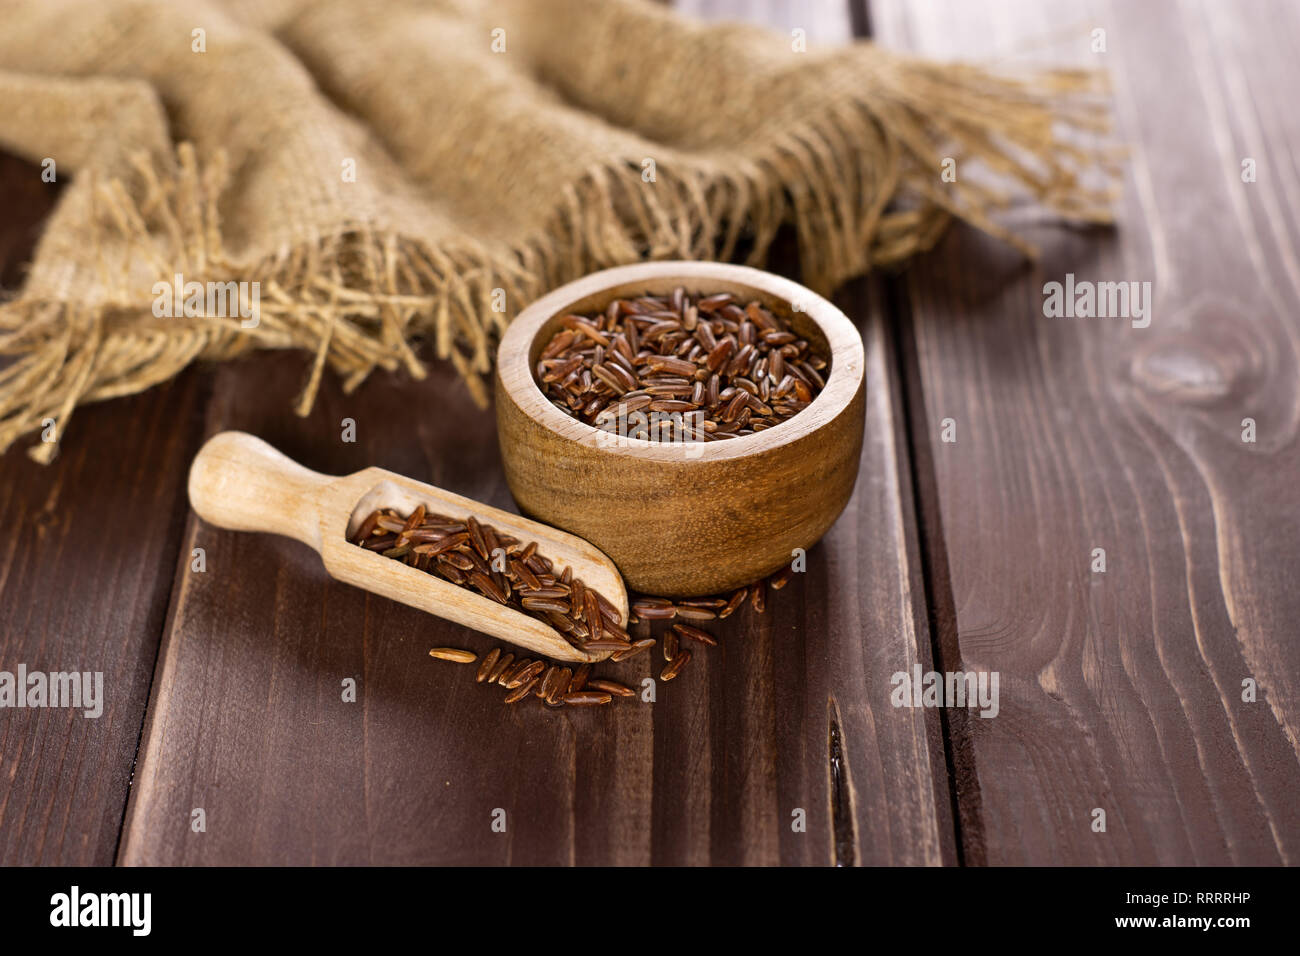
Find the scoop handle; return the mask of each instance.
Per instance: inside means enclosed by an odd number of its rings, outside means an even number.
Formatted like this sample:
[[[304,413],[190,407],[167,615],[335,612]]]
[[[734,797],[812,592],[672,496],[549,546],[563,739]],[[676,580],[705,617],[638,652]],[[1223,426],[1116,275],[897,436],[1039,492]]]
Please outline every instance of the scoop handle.
[[[240,431],[224,431],[210,438],[196,455],[189,472],[188,492],[191,505],[199,516],[211,524],[230,530],[269,532],[295,538],[319,551],[321,547],[320,507],[334,478],[307,469],[255,436]]]

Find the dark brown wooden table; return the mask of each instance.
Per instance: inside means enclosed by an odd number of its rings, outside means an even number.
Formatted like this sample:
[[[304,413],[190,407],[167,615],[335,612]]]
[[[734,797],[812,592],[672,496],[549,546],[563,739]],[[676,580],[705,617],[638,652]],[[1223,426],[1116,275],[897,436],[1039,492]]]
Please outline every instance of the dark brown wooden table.
[[[1085,233],[1033,221],[1022,228],[1044,251],[1036,264],[963,226],[904,272],[853,283],[837,296],[866,341],[870,397],[861,475],[849,509],[765,616],[745,610],[720,628],[724,641],[648,703],[597,714],[505,708],[467,672],[425,656],[439,643],[488,650],[489,639],[328,580],[313,552],[289,540],[225,533],[201,524],[188,509],[183,479],[205,436],[229,427],[255,432],[317,470],[341,473],[375,464],[509,508],[491,423],[444,367],[422,382],[378,375],[349,397],[329,378],[309,418],[289,413],[307,358],[264,354],[222,367],[194,367],[165,387],[82,410],[58,460],[42,469],[16,448],[0,459],[0,669],[103,671],[107,702],[98,720],[59,709],[0,711],[0,864],[314,863],[1261,864],[1300,862],[1300,588],[1300,190],[1296,5],[1258,0],[1237,3],[909,0],[798,3],[692,0],[688,10],[806,29],[810,43],[843,42],[870,29],[880,43],[933,55],[1109,68],[1120,134],[1132,145],[1118,231]],[[57,192],[33,166],[0,156],[0,283],[14,289]],[[1042,286],[1072,271],[1078,280],[1153,282],[1152,324],[1044,318]],[[1000,713],[892,707],[892,674],[922,668],[999,672]],[[787,242],[770,266],[794,274],[798,264]],[[356,444],[339,442],[341,418],[357,420]],[[191,571],[192,549],[205,549],[207,571]],[[1095,28],[1106,30],[1107,52],[1090,49]],[[1244,418],[1256,421],[1257,441],[1242,442]],[[1257,181],[1241,181],[1245,158],[1255,159]],[[357,702],[342,700],[345,679],[357,681]],[[194,809],[205,810],[206,832],[191,830]],[[1092,571],[1096,548],[1105,549],[1106,573]]]

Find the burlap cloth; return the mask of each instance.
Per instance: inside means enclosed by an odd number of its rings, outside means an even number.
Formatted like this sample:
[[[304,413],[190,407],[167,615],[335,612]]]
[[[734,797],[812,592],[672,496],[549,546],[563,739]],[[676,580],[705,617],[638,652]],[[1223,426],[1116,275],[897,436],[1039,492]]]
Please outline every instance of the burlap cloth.
[[[875,265],[897,262],[933,244],[952,214],[1015,242],[989,219],[1009,198],[1025,196],[1067,219],[1105,221],[1108,203],[1078,175],[1099,163],[1072,133],[1104,123],[1092,76],[1067,71],[1004,79],[978,68],[922,62],[867,45],[800,52],[791,37],[745,26],[697,24],[653,3],[624,0],[437,0],[387,2],[280,0],[0,0],[0,146],[69,177],[20,293],[0,307],[0,353],[14,357],[0,373],[0,451],[52,418],[61,439],[77,404],[133,393],[170,378],[196,359],[226,359],[256,348],[302,348],[316,355],[297,408],[306,414],[327,364],[353,389],[375,368],[425,374],[414,344],[429,339],[482,402],[496,339],[512,315],[548,288],[595,269],[645,258],[762,258],[779,225],[794,223],[805,281],[822,291]],[[178,274],[188,282],[260,282],[260,324],[244,329],[239,317],[156,317],[154,284]],[[37,442],[32,457],[49,461],[58,443]],[[957,159],[957,182],[940,177],[944,157]]]

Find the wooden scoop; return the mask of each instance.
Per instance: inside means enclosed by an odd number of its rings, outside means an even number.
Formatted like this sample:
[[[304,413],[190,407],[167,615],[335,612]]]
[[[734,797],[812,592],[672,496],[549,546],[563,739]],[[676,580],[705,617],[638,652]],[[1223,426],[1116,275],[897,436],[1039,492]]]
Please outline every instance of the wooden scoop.
[[[570,661],[602,660],[611,652],[583,653],[542,621],[426,572],[353,544],[350,539],[373,510],[388,507],[405,516],[422,503],[427,510],[461,518],[469,516],[526,542],[537,541],[539,553],[554,562],[557,575],[566,567],[615,605],[626,628],[629,605],[622,577],[608,557],[582,538],[373,466],[349,476],[327,476],[311,471],[250,434],[230,430],[215,435],[200,449],[189,472],[188,493],[193,508],[206,522],[231,530],[270,532],[294,538],[318,551],[329,574],[334,578],[488,634],[552,659]]]

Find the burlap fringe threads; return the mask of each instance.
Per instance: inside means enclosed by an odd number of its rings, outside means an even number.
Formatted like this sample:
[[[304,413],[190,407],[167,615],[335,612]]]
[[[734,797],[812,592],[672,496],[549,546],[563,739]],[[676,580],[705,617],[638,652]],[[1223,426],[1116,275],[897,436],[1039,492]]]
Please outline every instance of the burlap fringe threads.
[[[1034,251],[992,219],[1017,197],[1029,197],[1047,212],[1073,222],[1109,223],[1119,157],[1113,150],[1081,148],[1072,139],[1108,129],[1099,74],[1077,71],[1038,72],[1029,81],[999,77],[977,68],[886,58],[879,78],[896,96],[848,96],[779,138],[755,161],[695,155],[659,164],[653,184],[643,180],[640,157],[610,159],[563,189],[550,226],[502,254],[471,240],[439,245],[362,225],[258,263],[232,262],[224,250],[217,207],[227,180],[223,155],[200,163],[189,143],[178,146],[174,169],[165,172],[141,158],[134,181],[95,184],[95,210],[163,282],[182,272],[187,280],[260,282],[260,319],[256,328],[242,329],[239,318],[157,318],[138,281],[110,302],[48,301],[22,295],[0,307],[0,354],[18,357],[0,372],[0,453],[27,432],[43,429],[61,439],[78,405],[138,392],[171,378],[196,359],[227,360],[255,348],[300,348],[316,357],[295,411],[307,415],[328,364],[351,393],[376,368],[425,376],[415,344],[432,339],[438,358],[452,361],[480,405],[487,405],[493,346],[511,316],[547,289],[597,269],[647,258],[734,258],[744,240],[747,262],[761,264],[780,224],[793,222],[806,283],[822,292],[875,266],[897,263],[932,246],[955,216],[1030,253]],[[41,441],[28,454],[42,464],[53,459],[58,441]],[[943,182],[940,165],[950,156],[962,171],[956,182]],[[495,289],[504,290],[507,312],[493,311]],[[1086,186],[1081,176],[1092,172],[1100,184]]]

